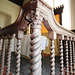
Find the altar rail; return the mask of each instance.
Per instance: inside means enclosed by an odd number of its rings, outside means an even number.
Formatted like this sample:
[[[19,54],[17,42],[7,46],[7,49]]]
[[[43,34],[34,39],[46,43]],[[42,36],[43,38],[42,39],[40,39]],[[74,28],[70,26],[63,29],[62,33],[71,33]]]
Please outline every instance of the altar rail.
[[[30,58],[30,63],[31,65],[29,69],[30,69],[30,74],[28,75],[42,75],[41,64],[41,44],[40,39],[41,33],[41,29],[42,21],[48,31],[49,35],[49,39],[51,40],[51,56],[50,54],[51,59],[50,62],[51,60],[50,67],[51,65],[50,71],[50,75],[55,75],[55,50],[54,39],[55,41],[57,34],[58,36],[59,41],[60,39],[60,73],[58,74],[63,75],[75,75],[75,33],[64,28],[57,23],[54,17],[53,10],[51,7],[42,0],[31,0],[26,3],[26,4],[22,6],[18,17],[16,21],[12,24],[4,28],[0,29],[0,41],[1,39],[3,40],[2,44],[1,55],[1,70],[0,75],[3,75],[4,67],[5,51],[5,42],[6,44],[5,40],[8,39],[8,50],[7,54],[8,52],[7,60],[6,75],[9,75],[10,71],[11,55],[11,47],[12,41],[11,41],[13,37],[13,34],[15,34],[17,39],[17,48],[16,52],[17,50],[16,65],[16,75],[20,75],[20,54],[21,44],[21,40],[23,37],[23,33],[25,29],[26,29],[29,24],[33,25],[32,26],[32,32],[33,30],[31,37],[30,37],[31,39],[31,43],[30,41],[31,46],[30,51],[31,51]],[[63,52],[65,49],[65,64],[66,62],[65,69],[65,74],[64,71],[64,61]]]

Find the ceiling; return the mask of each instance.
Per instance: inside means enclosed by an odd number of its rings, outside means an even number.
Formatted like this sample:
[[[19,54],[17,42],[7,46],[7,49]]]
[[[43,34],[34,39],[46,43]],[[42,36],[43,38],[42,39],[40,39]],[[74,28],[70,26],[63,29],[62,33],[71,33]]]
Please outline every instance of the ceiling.
[[[23,1],[25,0],[8,0],[20,6],[22,6],[23,5]]]

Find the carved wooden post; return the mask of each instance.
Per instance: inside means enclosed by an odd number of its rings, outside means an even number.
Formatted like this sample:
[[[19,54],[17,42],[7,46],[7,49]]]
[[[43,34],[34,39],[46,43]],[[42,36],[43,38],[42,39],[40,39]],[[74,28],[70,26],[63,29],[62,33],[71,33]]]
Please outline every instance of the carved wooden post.
[[[2,48],[2,52],[1,61],[1,75],[3,75],[4,65],[5,53],[5,44],[6,36],[1,37],[3,38]]]
[[[54,43],[54,39],[56,39],[56,33],[52,31],[49,32],[49,37],[51,40],[51,57],[50,55],[51,59],[50,62],[51,60],[51,65],[50,63],[51,66],[50,71],[50,75],[55,75],[55,48]]]
[[[36,18],[35,21],[34,21],[32,26],[33,32],[30,38],[31,38],[31,43],[30,41],[31,46],[30,51],[31,51],[30,58],[31,58],[30,63],[31,64],[30,71],[31,71],[29,75],[41,75],[41,27],[42,17],[38,14],[40,13],[37,9],[35,15],[36,15],[35,18]]]
[[[73,39],[73,75],[75,75],[75,44]]]
[[[69,67],[70,71],[70,75],[74,74],[73,73],[72,62],[72,49],[71,38],[69,42],[70,42],[70,57],[69,55],[70,59],[70,66]]]
[[[66,60],[66,65],[65,68],[66,66],[65,74],[68,75],[69,75],[69,62],[68,58],[69,60],[68,54],[69,50],[68,52],[68,42],[69,38],[67,36],[65,40],[66,40],[65,49],[66,54],[65,52],[66,55],[65,58],[66,56],[65,62]]]
[[[11,59],[11,47],[12,43],[11,45],[13,36],[14,35],[10,34],[8,36],[8,47],[7,60],[7,70],[6,75],[9,75],[10,71],[10,67]]]
[[[17,50],[15,51],[17,51],[16,64],[16,75],[20,75],[20,56],[21,44],[21,40],[23,37],[23,31],[18,31],[16,35],[17,41]]]
[[[64,36],[60,35],[58,35],[58,39],[60,40],[60,75],[61,75],[65,74],[63,72],[64,68],[63,61],[63,44]]]

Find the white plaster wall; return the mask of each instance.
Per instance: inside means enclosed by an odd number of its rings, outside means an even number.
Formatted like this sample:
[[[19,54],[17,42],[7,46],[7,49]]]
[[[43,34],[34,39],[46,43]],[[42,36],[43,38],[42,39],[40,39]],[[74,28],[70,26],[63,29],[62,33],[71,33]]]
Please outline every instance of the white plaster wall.
[[[52,7],[53,7],[53,0],[43,0]]]
[[[9,25],[10,23],[11,25],[11,16],[5,14],[0,12],[0,27],[2,28]]]
[[[71,10],[70,12],[71,9],[70,0],[54,0],[54,7],[56,7],[63,4],[64,6],[63,12],[62,15],[62,26],[65,28],[70,30],[71,28]]]
[[[8,0],[0,0],[0,12],[2,12],[6,14],[11,16],[11,23],[13,23],[17,18],[20,10],[20,6],[17,5],[13,3]],[[1,19],[0,23],[2,21]],[[1,23],[0,27],[2,25]],[[3,18],[3,20],[4,20],[4,19]],[[8,22],[8,24],[9,24],[9,23]]]
[[[71,30],[75,30],[75,0],[70,0],[71,6]]]
[[[62,15],[62,26],[67,29],[71,30],[71,9],[70,0],[65,0],[64,3],[64,9]]]

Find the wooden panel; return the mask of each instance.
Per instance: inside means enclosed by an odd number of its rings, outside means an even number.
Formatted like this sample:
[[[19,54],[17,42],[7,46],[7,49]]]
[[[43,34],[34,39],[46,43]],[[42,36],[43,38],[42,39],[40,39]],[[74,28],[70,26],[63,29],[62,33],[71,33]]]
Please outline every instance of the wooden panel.
[[[48,33],[48,31],[45,27],[43,23],[42,24],[41,29],[42,27],[41,33]]]
[[[56,20],[60,25],[60,14],[56,14],[58,15],[55,15]]]

